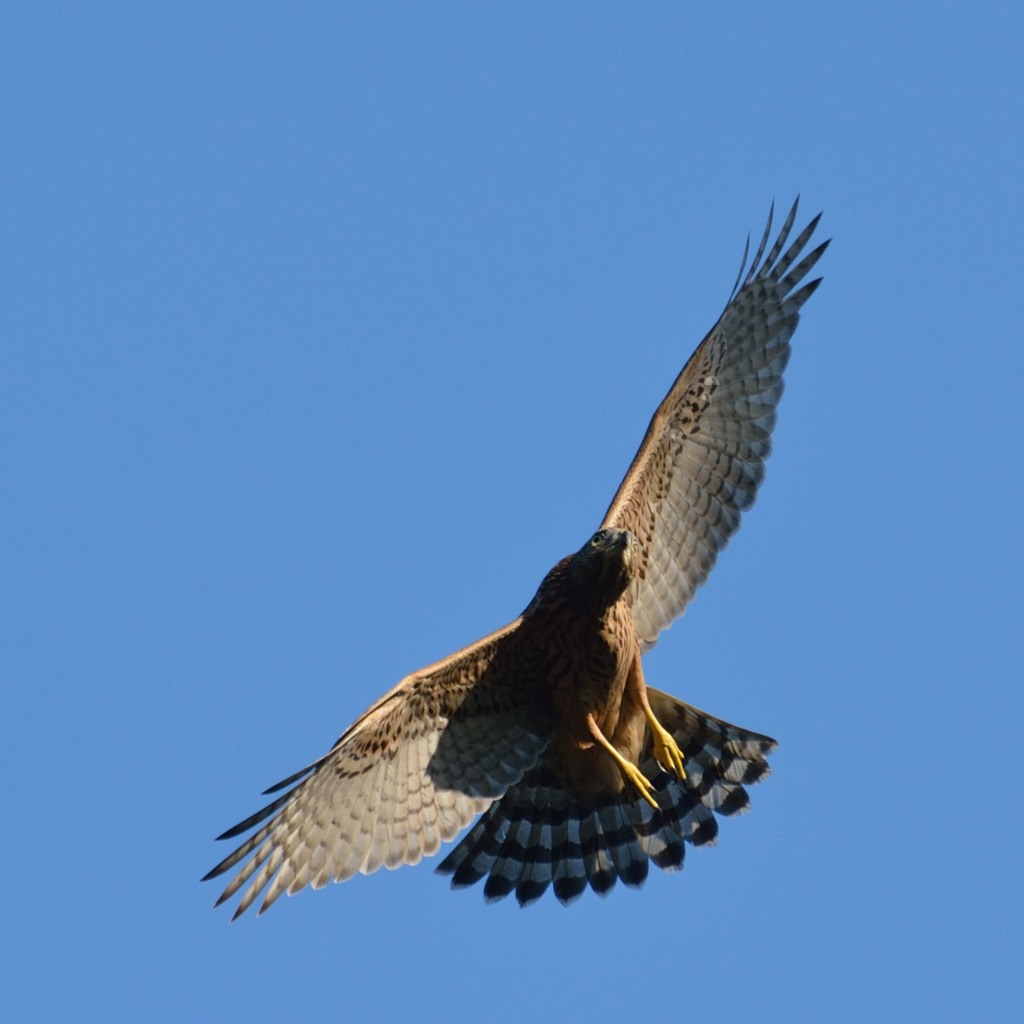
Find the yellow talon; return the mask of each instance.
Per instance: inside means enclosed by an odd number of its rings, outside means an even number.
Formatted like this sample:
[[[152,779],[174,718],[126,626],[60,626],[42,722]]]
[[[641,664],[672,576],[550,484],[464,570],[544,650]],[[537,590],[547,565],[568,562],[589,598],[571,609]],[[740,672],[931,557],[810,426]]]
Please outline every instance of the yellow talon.
[[[636,787],[642,797],[656,810],[660,809],[654,795],[656,791],[653,785],[637,767],[624,759],[620,763],[620,768],[625,779]]]
[[[666,769],[674,772],[683,781],[686,777],[684,766],[684,756],[673,737],[652,715],[649,719],[653,742],[653,750],[655,758]]]
[[[592,714],[588,714],[586,720],[588,730],[593,738],[612,758],[618,766],[627,783],[632,783],[637,789],[642,797],[656,810],[661,810],[654,796],[656,791],[653,785],[646,777],[639,768],[627,760],[609,741],[601,731]]]

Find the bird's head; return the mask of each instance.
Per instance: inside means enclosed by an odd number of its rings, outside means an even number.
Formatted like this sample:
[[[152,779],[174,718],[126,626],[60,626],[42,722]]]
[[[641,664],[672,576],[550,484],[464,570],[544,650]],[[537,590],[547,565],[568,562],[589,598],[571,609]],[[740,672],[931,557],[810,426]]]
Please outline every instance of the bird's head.
[[[626,590],[633,579],[640,551],[640,545],[633,533],[628,530],[607,527],[597,531],[572,558],[582,578],[590,579],[596,589],[616,594],[615,601]]]
[[[599,613],[615,604],[630,590],[640,563],[640,544],[630,531],[613,528],[602,528],[595,533],[577,552],[563,559],[548,573],[527,613],[539,603],[550,600],[570,603],[581,609]]]

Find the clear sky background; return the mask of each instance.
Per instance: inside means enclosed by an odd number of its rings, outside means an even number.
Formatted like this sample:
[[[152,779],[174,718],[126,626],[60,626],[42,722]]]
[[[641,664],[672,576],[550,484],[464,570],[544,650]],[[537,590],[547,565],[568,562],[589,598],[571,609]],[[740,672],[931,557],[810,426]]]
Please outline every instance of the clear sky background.
[[[1021,412],[1024,237],[1023,17],[1019,3],[859,3],[321,4],[6,4],[0,18],[0,332],[2,613],[0,1019],[7,1021],[520,1021],[524,1020],[1009,1021],[1024,1017],[1022,846]],[[547,569],[596,527],[664,391],[728,298],[748,231],[759,237],[772,199],[786,207],[797,192],[833,242],[798,336],[762,498],[693,605],[646,661],[650,682],[782,743],[749,816],[724,822],[718,848],[690,851],[685,871],[563,909],[550,896],[529,910],[450,889],[428,863],[304,894],[233,925],[200,878],[225,851],[212,837],[261,805],[260,790],[324,752],[349,722],[404,674],[479,637],[519,613]]]

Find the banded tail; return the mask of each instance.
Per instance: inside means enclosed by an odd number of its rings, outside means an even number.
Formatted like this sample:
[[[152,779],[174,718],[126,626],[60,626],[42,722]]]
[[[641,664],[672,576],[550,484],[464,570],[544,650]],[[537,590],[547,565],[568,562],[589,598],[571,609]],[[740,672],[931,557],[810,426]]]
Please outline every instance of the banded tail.
[[[640,766],[654,785],[660,810],[656,811],[633,790],[607,794],[585,804],[568,792],[551,766],[544,759],[492,805],[438,867],[438,873],[451,875],[453,888],[466,887],[485,878],[484,897],[493,902],[514,892],[520,905],[532,903],[551,887],[557,899],[567,906],[589,887],[603,896],[620,880],[627,886],[638,887],[647,879],[650,863],[666,871],[682,868],[686,842],[698,847],[715,841],[719,830],[715,814],[726,816],[743,812],[750,806],[745,786],[759,781],[771,773],[765,757],[777,746],[772,738],[728,724],[653,688],[647,690],[656,717],[672,733],[686,757],[686,779],[681,781],[654,762],[649,733]]]

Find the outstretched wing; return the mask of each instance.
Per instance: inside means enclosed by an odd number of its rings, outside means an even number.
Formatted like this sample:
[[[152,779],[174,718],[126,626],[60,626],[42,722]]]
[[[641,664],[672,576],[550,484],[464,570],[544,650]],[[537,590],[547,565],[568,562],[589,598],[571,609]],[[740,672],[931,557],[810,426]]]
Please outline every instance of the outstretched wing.
[[[771,216],[748,274],[743,277],[720,318],[687,363],[653,417],[640,448],[601,525],[629,529],[639,539],[643,552],[638,595],[632,609],[641,649],[652,648],[660,632],[681,614],[716,562],[716,556],[739,526],[741,512],[751,506],[762,479],[793,334],[803,305],[819,285],[821,278],[800,285],[829,244],[825,241],[797,263],[821,216],[815,217],[784,252],[798,207],[795,202],[776,241],[762,262],[772,226]]]
[[[270,794],[294,785],[287,793],[218,838],[232,839],[258,826],[258,830],[205,877],[211,879],[245,862],[217,902],[222,903],[248,883],[234,916],[242,914],[266,888],[260,914],[284,892],[293,894],[308,885],[317,888],[355,875],[417,862],[454,837],[533,766],[548,743],[552,724],[529,679],[521,679],[515,637],[521,620],[515,622],[443,660],[405,678],[352,725],[323,758],[268,790]]]

